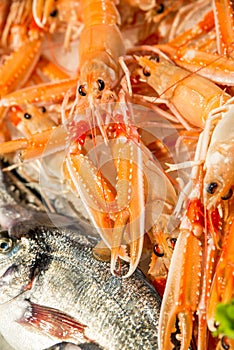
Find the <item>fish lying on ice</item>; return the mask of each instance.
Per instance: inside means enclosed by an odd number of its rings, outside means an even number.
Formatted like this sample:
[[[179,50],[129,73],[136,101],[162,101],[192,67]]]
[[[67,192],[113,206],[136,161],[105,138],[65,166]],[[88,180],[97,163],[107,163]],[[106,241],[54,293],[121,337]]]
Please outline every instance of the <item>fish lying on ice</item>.
[[[17,350],[43,350],[61,342],[81,344],[78,348],[89,350],[87,346],[90,342],[90,349],[129,350],[133,349],[157,350],[157,332],[160,307],[160,298],[157,293],[144,277],[140,271],[136,271],[130,279],[122,279],[121,274],[125,272],[125,266],[121,267],[120,275],[115,277],[110,274],[110,266],[108,262],[100,262],[95,259],[92,252],[95,241],[83,226],[77,224],[76,229],[58,228],[45,219],[46,214],[28,211],[26,219],[22,217],[23,211],[19,213],[15,209],[14,220],[5,221],[4,216],[8,212],[3,210],[8,206],[9,212],[14,212],[13,208],[18,206],[5,195],[5,201],[0,200],[0,219],[5,225],[0,234],[0,332],[11,346]],[[0,198],[4,198],[2,194],[7,189],[0,183]]]

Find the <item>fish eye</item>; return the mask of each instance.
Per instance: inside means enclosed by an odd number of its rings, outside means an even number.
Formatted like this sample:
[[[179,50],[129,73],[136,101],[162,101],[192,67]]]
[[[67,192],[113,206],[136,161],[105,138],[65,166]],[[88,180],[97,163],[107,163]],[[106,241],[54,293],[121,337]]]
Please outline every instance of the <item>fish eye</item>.
[[[47,107],[43,106],[41,108],[42,113],[46,113],[46,108]]]
[[[164,256],[164,252],[162,247],[158,244],[156,243],[153,250],[154,254],[158,257],[162,257]]]
[[[97,80],[98,86],[98,90],[100,91],[104,90],[105,86],[105,82],[101,79],[99,79]]]
[[[30,119],[32,118],[32,115],[28,113],[24,113],[24,118],[29,120]]]
[[[13,246],[13,240],[9,237],[8,236],[8,232],[6,231],[4,231],[0,233],[1,237],[0,238],[0,254],[4,254],[7,253],[12,250]]]
[[[151,74],[150,70],[148,69],[150,68],[145,68],[147,67],[143,68],[143,72],[144,76],[149,77]]]
[[[227,194],[221,197],[223,200],[227,200],[231,198],[233,193],[233,192],[232,188],[230,188]]]
[[[85,85],[80,85],[78,89],[78,91],[81,97],[82,96],[83,97],[87,95],[87,91],[86,90]]]
[[[209,183],[206,189],[206,191],[210,194],[214,194],[218,186],[219,185],[215,182],[210,182],[212,183]]]

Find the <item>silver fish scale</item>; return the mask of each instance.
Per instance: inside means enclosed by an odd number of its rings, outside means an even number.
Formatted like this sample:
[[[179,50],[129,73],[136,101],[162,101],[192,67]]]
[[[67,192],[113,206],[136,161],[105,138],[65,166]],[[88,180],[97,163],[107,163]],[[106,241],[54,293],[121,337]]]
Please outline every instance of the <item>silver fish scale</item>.
[[[88,338],[93,339],[105,349],[110,350],[123,350],[137,349],[154,350],[158,349],[157,342],[157,335],[160,299],[155,290],[147,282],[139,270],[132,277],[125,279],[120,276],[115,277],[110,274],[110,263],[97,261],[93,256],[90,244],[83,245],[84,239],[82,234],[80,243],[77,236],[76,240],[69,238],[69,230],[60,230],[48,228],[34,228],[35,237],[29,237],[29,245],[28,256],[34,257],[40,255],[40,251],[43,250],[43,258],[46,262],[43,270],[43,262],[38,265],[41,270],[33,284],[33,288],[27,292],[27,298],[34,303],[54,308],[64,312],[87,326],[85,333]],[[126,274],[127,266],[122,266],[121,273]],[[45,255],[45,244],[48,248]],[[19,260],[23,259],[21,254]]]

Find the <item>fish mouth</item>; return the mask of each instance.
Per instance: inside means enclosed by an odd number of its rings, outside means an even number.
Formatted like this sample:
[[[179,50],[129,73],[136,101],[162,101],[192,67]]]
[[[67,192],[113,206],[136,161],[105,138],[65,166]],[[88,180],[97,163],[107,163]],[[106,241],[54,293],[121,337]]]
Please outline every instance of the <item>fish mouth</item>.
[[[19,269],[17,265],[15,264],[14,264],[7,268],[7,269],[0,278],[0,295],[1,293],[0,302],[0,306],[7,304],[17,297],[22,294],[22,290],[18,290],[16,287],[16,289],[11,285],[12,283],[12,279],[14,279],[19,272]],[[12,291],[13,293],[14,294],[10,295],[7,293],[5,295],[5,291],[9,290],[9,288],[13,289]],[[14,289],[15,291],[15,293],[14,293]]]
[[[16,276],[15,275],[18,271],[18,266],[15,264],[14,264],[7,268],[7,269],[4,273],[0,278],[0,288],[5,286],[6,284],[7,286],[12,278],[12,276]]]

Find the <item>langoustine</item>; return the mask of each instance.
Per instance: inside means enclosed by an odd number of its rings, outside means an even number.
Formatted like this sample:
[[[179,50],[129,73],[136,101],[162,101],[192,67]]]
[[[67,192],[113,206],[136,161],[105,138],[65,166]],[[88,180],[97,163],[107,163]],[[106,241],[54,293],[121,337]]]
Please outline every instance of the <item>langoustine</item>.
[[[227,258],[232,251],[224,242],[227,235],[224,220],[228,220],[231,199],[233,182],[232,171],[232,152],[233,142],[232,113],[233,109],[231,97],[213,84],[209,90],[207,102],[195,105],[192,97],[197,95],[199,101],[205,101],[203,95],[207,97],[200,78],[172,66],[170,71],[165,71],[166,76],[171,80],[171,86],[159,76],[159,71],[170,67],[170,63],[160,64],[160,57],[158,63],[153,56],[151,60],[144,58],[138,60],[144,69],[143,73],[152,86],[159,92],[159,97],[168,97],[170,101],[180,108],[190,123],[205,128],[199,138],[189,190],[185,202],[186,211],[183,215],[181,226],[181,232],[177,241],[165,293],[160,320],[160,348],[173,348],[174,344],[169,337],[179,320],[181,343],[181,349],[187,349],[192,338],[192,324],[196,324],[195,320],[198,316],[198,330],[197,341],[199,350],[207,347],[206,328],[206,320],[208,309],[210,288],[215,269],[215,263],[219,258],[219,250],[223,248],[222,259]],[[194,109],[204,107],[207,112],[205,115],[205,124],[202,110],[197,114],[195,122],[189,117]],[[213,321],[214,319],[214,309],[218,299],[214,302],[214,293],[220,294],[216,288],[212,287],[212,300],[210,300],[209,309],[213,309]],[[191,96],[188,92],[189,99],[185,107],[178,102],[183,95],[186,96],[186,89],[193,91]],[[222,279],[220,270],[215,276],[214,282]],[[179,81],[174,77],[177,72],[182,75]],[[232,340],[227,340],[227,346],[232,346]],[[225,163],[227,168],[227,178],[224,174]],[[194,277],[187,282],[187,274]],[[182,96],[177,92],[177,88],[183,92]],[[196,78],[201,82],[195,85]],[[211,83],[204,81],[206,87]],[[229,229],[228,237],[230,238],[231,230]],[[192,256],[191,265],[188,259]],[[212,86],[214,94],[212,99]],[[233,297],[229,295],[229,300]]]
[[[217,239],[218,236],[218,239],[223,232],[223,230],[219,228],[222,226],[222,221],[223,219],[219,217],[217,211],[220,207],[220,202],[222,206],[223,201],[228,200],[226,201],[230,200],[227,198],[231,192],[230,193],[230,188],[233,186],[229,182],[228,187],[229,187],[225,193],[222,193],[221,197],[225,197],[218,200],[220,201],[214,205],[216,206],[211,208],[213,209],[207,215],[206,208],[208,211],[211,209],[205,202],[205,209],[203,209],[203,200],[202,196],[206,197],[206,193],[207,191],[205,186],[203,183],[203,178],[205,175],[205,180],[207,175],[210,168],[210,163],[208,160],[209,155],[212,150],[211,145],[208,149],[208,153],[206,154],[207,147],[208,147],[210,138],[210,134],[216,129],[215,125],[217,121],[217,128],[219,124],[219,122],[221,127],[221,123],[219,116],[214,123],[211,123],[211,129],[205,129],[209,131],[207,131],[205,142],[207,143],[207,146],[200,150],[197,154],[195,161],[196,162],[195,167],[200,167],[201,170],[191,179],[193,184],[197,181],[199,185],[199,190],[197,190],[197,193],[195,197],[191,196],[187,199],[186,200],[186,195],[188,195],[188,188],[194,188],[192,187],[194,186],[191,187],[191,182],[190,184],[187,188],[185,192],[185,197],[184,195],[182,202],[183,202],[185,198],[185,203],[189,202],[190,203],[189,208],[193,208],[191,213],[191,211],[192,210],[187,210],[183,220],[182,229],[186,226],[186,230],[188,229],[190,232],[189,240],[191,240],[194,245],[192,249],[196,249],[194,247],[196,248],[198,244],[198,249],[200,249],[200,243],[203,244],[203,240],[205,241],[205,245],[209,239],[213,240],[214,245],[216,245],[216,249],[220,249],[217,245],[218,240]],[[197,83],[200,89],[201,87],[200,83],[201,84],[203,81],[204,87],[209,85],[209,91],[204,92],[204,98],[202,104],[203,105],[205,110],[203,115],[200,114],[201,110],[200,111],[199,105],[196,110],[199,114],[197,117],[195,112],[192,117],[194,119],[190,119],[191,115],[188,115],[189,109],[189,108],[186,109],[187,106],[182,106],[183,102],[184,101],[181,102],[179,94],[175,97],[178,97],[178,101],[174,99],[172,102],[175,103],[177,108],[181,108],[179,109],[184,113],[183,118],[184,119],[178,120],[178,113],[175,113],[175,110],[171,110],[171,113],[175,115],[175,119],[177,119],[178,123],[182,121],[184,126],[187,126],[185,121],[187,117],[188,124],[190,124],[189,127],[194,126],[199,126],[200,128],[204,128],[204,127],[207,123],[206,121],[210,122],[209,116],[208,116],[210,111],[211,113],[213,109],[226,102],[229,97],[226,92],[222,89],[205,80],[204,81],[202,80],[196,79],[196,75],[189,73],[186,72],[187,76],[188,76],[188,80],[195,81],[195,86]],[[121,110],[121,105],[119,105],[120,109],[116,109],[114,112],[118,111],[117,112],[116,114],[111,114],[111,116],[113,123],[108,123],[107,127],[105,123],[106,122],[101,119],[100,119],[93,124],[91,129],[89,125],[85,124],[80,124],[80,128],[81,126],[85,127],[85,130],[91,130],[90,134],[89,132],[82,136],[79,132],[76,134],[77,130],[81,130],[79,128],[79,124],[72,129],[73,135],[75,135],[75,138],[70,137],[72,138],[70,140],[75,149],[75,151],[72,155],[72,156],[77,157],[77,152],[76,148],[83,145],[79,144],[84,141],[82,137],[86,139],[85,141],[88,141],[88,137],[98,140],[98,137],[103,138],[101,139],[105,141],[103,142],[112,141],[112,138],[116,138],[117,134],[116,133],[115,134],[117,126],[122,123],[118,123],[125,115],[123,111],[124,110]],[[123,129],[121,124],[120,133],[118,136],[120,140],[123,136],[126,137],[130,146],[129,149],[133,146],[134,148],[137,143],[138,143],[138,149],[140,149],[141,157],[144,158],[144,156],[149,157],[150,157],[149,153],[145,150],[143,145],[139,142],[139,135],[137,134],[139,129],[134,128],[134,124],[132,129],[132,126],[130,118],[129,120],[126,110],[128,109],[125,109],[126,115],[127,116],[124,121],[123,125]],[[97,100],[98,100],[98,104],[104,95],[102,94],[103,88],[103,82],[105,83],[104,79],[100,79],[103,81],[97,81],[101,78],[98,75],[97,79],[91,80],[92,84],[86,86],[86,80],[85,78],[84,83],[79,84],[79,88],[78,91],[80,95],[85,95],[86,93],[86,96],[82,96],[87,100],[88,100],[90,92],[91,92],[92,96],[93,97],[89,99],[92,100],[90,105],[89,105],[89,101],[86,105],[86,106],[91,106],[97,104]],[[111,193],[109,201],[111,202],[117,198],[116,195],[116,188],[112,188],[109,184],[104,188],[104,198],[101,194],[101,200],[99,200],[99,203],[104,202],[105,206],[107,201],[106,197],[109,190]],[[181,82],[178,82],[178,78],[177,80],[176,78],[173,84],[175,85],[171,86],[171,91],[175,90],[179,91],[181,89],[179,88],[184,88],[187,92],[188,85],[184,74],[180,75]],[[144,194],[145,187],[145,183],[144,186],[144,190],[142,189],[143,187],[143,183],[144,181],[142,175],[140,175],[140,181],[137,180],[139,188],[141,192],[141,199],[138,204],[137,201],[133,203],[139,207],[137,208],[143,208],[145,207],[145,203],[143,199],[142,198]],[[194,221],[193,215],[198,216],[198,221],[201,226],[200,228],[204,235],[203,234],[199,237],[195,237],[194,232],[194,224],[193,219]],[[116,270],[114,269],[115,266],[114,261],[116,260],[117,256],[125,258],[124,257],[124,252],[119,250],[117,254],[113,252],[112,252],[115,257],[113,260],[112,267],[112,271]],[[203,286],[206,288],[203,291],[205,290],[207,292],[209,288],[206,283],[208,280],[209,275],[208,277],[205,272],[200,280],[199,278],[199,282],[200,286],[201,280],[205,281]],[[204,312],[203,307],[205,305],[200,304],[200,309],[201,313],[203,316],[200,318],[202,327],[204,327],[203,330],[204,330],[206,326],[204,320],[202,320],[202,317],[204,316]],[[138,165],[139,169],[141,169],[141,167],[146,168],[146,162],[144,161],[142,162],[140,158],[136,158],[136,162]],[[141,250],[142,249],[138,249],[138,258],[134,261],[135,257],[133,260],[132,267],[135,267],[130,270],[131,273],[138,263]],[[122,160],[124,160],[122,156],[121,162],[122,161],[123,169],[126,170],[126,168],[131,169],[130,163],[131,159],[129,161],[125,162]],[[170,81],[167,86],[168,90],[166,88],[161,90],[160,95],[164,94],[163,98],[167,95],[167,92],[170,92]],[[204,260],[202,259],[203,262],[207,261],[208,264],[210,259],[206,260],[206,255],[208,258],[209,252],[206,248],[202,249],[203,254],[204,252]],[[111,93],[107,95],[107,101],[110,98],[115,100],[115,94],[111,92],[112,88],[112,85],[110,91],[108,86],[108,89]],[[87,121],[86,119],[86,115],[83,115],[80,120],[79,112],[80,113],[79,107],[77,110],[76,108],[77,118],[78,122],[79,121],[83,118]],[[123,187],[122,198],[124,198],[125,197],[128,190],[129,186],[125,186],[127,187]],[[123,220],[129,220],[127,219],[129,216],[129,212],[122,212],[121,215],[125,214],[126,216],[123,218],[121,218],[123,224],[125,221]],[[200,347],[202,346],[205,347],[206,340],[201,340],[201,337],[198,342]],[[151,96],[147,96],[148,100],[148,101],[152,101],[152,90],[148,90],[147,92]],[[190,338],[186,332],[182,337],[186,338],[182,344],[186,344],[185,340],[189,343],[189,341],[187,338]],[[195,304],[195,307],[191,300],[191,302],[193,305],[193,313],[195,314],[198,305],[197,304],[197,298]],[[178,244],[178,248],[176,248],[176,252],[175,256],[178,256],[178,253],[181,248],[181,244]],[[98,173],[97,171],[93,179],[92,180],[92,184],[96,181],[98,181],[98,177],[96,177]],[[135,137],[134,141],[130,140],[128,131],[130,131],[130,134]],[[28,147],[27,141],[25,140],[21,140],[25,147]],[[196,209],[194,212],[194,205],[196,204],[198,205],[197,209],[198,211],[196,215],[193,213],[196,213]],[[154,69],[159,69],[163,66],[162,62],[158,62],[159,64],[157,68]],[[200,257],[198,262],[197,268],[200,272],[200,268],[199,266],[201,263]],[[87,163],[88,165],[88,170],[93,169],[91,163]],[[109,227],[112,231],[113,227],[113,226],[112,222],[109,221]],[[108,241],[109,238],[106,238],[106,241],[110,247],[112,243],[110,240]],[[188,286],[186,283],[185,288],[185,290],[183,290],[182,294],[186,295],[186,289]],[[205,162],[206,168],[207,169],[202,169],[202,162]],[[97,224],[97,222],[96,213],[91,214],[94,219],[94,216]],[[119,248],[120,244],[120,240],[118,236],[117,235],[117,239],[118,243],[117,245]],[[191,227],[187,227],[190,226],[187,221],[185,220],[189,219],[192,223]],[[45,142],[49,136],[50,138],[50,133],[48,133],[45,137]],[[105,210],[104,212],[104,216],[107,220],[108,216]],[[115,93],[117,92],[118,94],[118,81],[116,87]],[[227,61],[223,60],[225,65],[225,62],[230,62],[232,65],[231,58],[228,59],[231,61]],[[225,80],[222,75],[220,75],[220,79],[224,81],[226,81]],[[199,100],[199,94],[201,91],[197,91],[198,100]],[[181,269],[180,273],[181,272],[180,276],[183,278],[183,273]],[[210,186],[210,191],[213,191],[214,187]],[[86,199],[86,203],[90,203],[90,199]],[[15,143],[16,147],[20,147],[20,144]],[[181,216],[183,215],[183,211],[184,209],[182,207],[181,212]],[[193,322],[192,317],[190,317],[190,324]],[[214,98],[211,102],[211,104],[209,104],[210,100],[211,97],[212,100],[212,96]],[[97,137],[96,133],[100,133],[102,135]],[[70,168],[70,175],[72,174],[74,175],[72,170]],[[65,131],[64,135],[66,136],[67,129],[65,127]],[[113,134],[110,127],[113,127],[114,132]],[[36,142],[36,150],[38,150],[38,145]],[[101,235],[103,235],[103,231],[101,229],[100,231]],[[201,173],[200,177],[196,177],[198,173],[200,174]],[[187,93],[190,99],[191,93]],[[117,232],[121,226],[117,226]],[[199,296],[202,298],[205,292]],[[157,48],[163,50],[162,46]],[[170,336],[170,332],[169,330],[169,335],[167,335],[168,339]],[[180,238],[179,242],[181,242],[183,238]],[[191,334],[191,329],[189,329],[189,334]],[[201,67],[200,72],[204,71]],[[143,61],[146,65],[147,67],[147,62]],[[122,116],[119,120],[119,114]],[[209,184],[215,181],[211,181],[207,184]],[[131,218],[131,222],[134,216],[134,214]],[[39,135],[35,136],[40,139]],[[104,115],[108,116],[108,112]],[[113,148],[117,148],[115,144]],[[226,202],[228,207],[229,203],[229,202]],[[209,233],[207,234],[206,232],[208,229]],[[173,274],[173,270],[171,270],[171,274]],[[217,56],[218,61],[220,56]],[[212,247],[212,243],[209,247],[210,248]],[[206,57],[212,57],[208,55],[207,55]],[[88,115],[90,116],[93,114],[91,113]],[[152,182],[150,182],[151,187],[152,186]],[[117,220],[115,216],[114,221]],[[173,259],[173,264],[176,259],[176,257],[174,261]],[[167,52],[166,49],[164,52],[168,53]],[[97,109],[96,111],[96,117],[97,115]],[[40,152],[40,150],[38,154],[42,154]],[[75,184],[77,180],[75,178]],[[191,218],[188,216],[191,214]],[[202,220],[204,216],[205,220]],[[168,286],[170,286],[170,283],[168,283]],[[15,149],[13,147],[11,150]],[[132,189],[134,187],[131,187],[131,191]],[[99,125],[96,123],[99,122]],[[203,152],[204,153],[199,153],[199,152]],[[110,217],[112,221],[113,217],[112,218]],[[86,90],[87,88],[88,86],[88,90]],[[230,92],[231,94],[231,90],[229,90]],[[230,110],[231,112],[231,108],[230,106]],[[193,113],[193,109],[192,107],[192,111]],[[126,126],[126,130],[124,129]],[[215,135],[215,131],[214,131],[214,135]],[[35,142],[34,140],[31,142]],[[211,144],[212,146],[212,142],[211,140]],[[204,186],[204,190],[203,192],[203,188]],[[108,206],[108,210],[109,212],[109,208]],[[200,213],[204,213],[203,215]],[[134,254],[132,254],[133,258]],[[179,281],[175,281],[176,283]],[[82,149],[81,154],[83,151]],[[103,177],[102,180],[104,181]],[[176,52],[179,53],[179,51]],[[221,69],[223,69],[222,66]],[[203,57],[205,56],[200,56]],[[146,72],[147,74],[147,69]],[[7,101],[7,96],[6,99]],[[201,131],[200,129],[199,132]],[[106,134],[109,133],[108,135]],[[172,192],[174,191],[173,189]],[[185,206],[186,208],[186,203]],[[208,224],[209,221],[209,226]],[[190,91],[191,92],[191,88]]]

